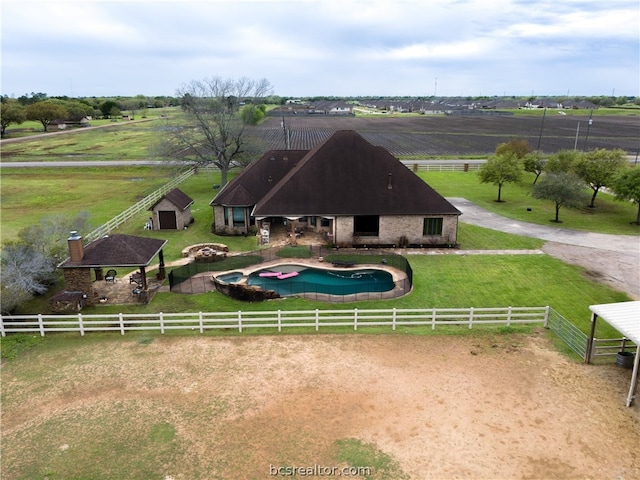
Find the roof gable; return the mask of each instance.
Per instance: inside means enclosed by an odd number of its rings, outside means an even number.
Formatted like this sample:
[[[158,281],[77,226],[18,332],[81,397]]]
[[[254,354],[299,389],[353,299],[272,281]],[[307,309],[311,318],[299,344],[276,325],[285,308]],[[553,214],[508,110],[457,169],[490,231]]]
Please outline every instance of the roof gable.
[[[257,216],[316,215],[366,215],[461,214],[458,210],[393,156],[385,148],[373,146],[355,131],[339,131],[307,153],[302,160],[283,177],[256,205],[253,214]]]
[[[194,200],[192,199],[178,188],[177,188],[170,191],[163,196],[147,210],[153,210],[163,199],[167,199],[169,201],[181,211],[183,211],[187,208],[192,204],[193,204]]]
[[[241,206],[253,206],[275,186],[304,156],[309,151],[305,150],[271,150],[247,167],[237,176],[228,183],[223,188],[210,203],[210,205]]]

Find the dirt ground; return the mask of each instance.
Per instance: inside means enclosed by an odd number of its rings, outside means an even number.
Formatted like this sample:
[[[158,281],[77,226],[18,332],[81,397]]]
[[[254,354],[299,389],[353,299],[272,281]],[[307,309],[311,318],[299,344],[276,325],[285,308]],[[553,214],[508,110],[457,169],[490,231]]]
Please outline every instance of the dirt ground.
[[[76,351],[55,351],[2,365],[2,390],[3,479],[21,478],[35,458],[51,458],[50,472],[61,472],[51,478],[64,478],[61,457],[80,459],[82,445],[101,444],[103,439],[135,438],[136,423],[149,427],[154,422],[166,422],[176,429],[176,452],[162,467],[164,480],[199,478],[269,479],[269,465],[340,466],[331,450],[338,439],[354,438],[374,445],[398,464],[403,474],[394,478],[431,479],[640,479],[640,406],[624,407],[631,371],[612,365],[586,365],[569,360],[551,347],[544,329],[528,335],[477,334],[473,336],[348,335],[158,338],[146,345],[136,340],[94,343],[80,338]],[[136,411],[123,428],[120,422],[129,408]],[[109,418],[88,429],[87,418]],[[38,439],[31,455],[23,455],[34,438]],[[32,382],[36,368],[42,382]],[[106,471],[95,478],[114,478]],[[391,478],[379,472],[371,478]],[[109,453],[99,450],[100,459]]]

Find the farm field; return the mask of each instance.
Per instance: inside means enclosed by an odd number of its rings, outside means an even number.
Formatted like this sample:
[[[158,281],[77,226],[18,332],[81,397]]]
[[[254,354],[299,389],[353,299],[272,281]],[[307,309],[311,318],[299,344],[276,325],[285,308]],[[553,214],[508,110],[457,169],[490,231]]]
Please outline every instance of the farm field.
[[[640,413],[638,405],[624,407],[629,371],[612,365],[591,366],[573,362],[552,349],[542,332],[523,334],[478,333],[471,335],[426,336],[361,334],[230,337],[158,337],[134,334],[49,337],[28,353],[2,365],[2,479],[74,479],[115,480],[260,479],[273,478],[272,470],[290,467],[367,468],[350,477],[373,480],[432,479],[514,479],[639,478]]]
[[[640,137],[640,118],[635,116],[609,116],[595,117],[587,138],[588,111],[582,116],[559,116],[548,112],[543,125],[541,116],[513,116],[429,115],[405,117],[347,117],[329,118],[325,116],[293,116],[284,118],[285,125],[290,131],[290,148],[295,149],[310,149],[336,131],[344,129],[355,130],[373,144],[382,146],[398,157],[453,157],[484,156],[492,154],[498,144],[517,138],[526,139],[533,148],[537,148],[541,130],[540,151],[549,154],[564,149],[573,149],[576,144],[576,130],[580,121],[577,149],[607,148],[621,148],[634,157],[639,148],[638,141]],[[285,149],[282,119],[272,117],[255,129],[255,134],[264,139],[270,149]]]

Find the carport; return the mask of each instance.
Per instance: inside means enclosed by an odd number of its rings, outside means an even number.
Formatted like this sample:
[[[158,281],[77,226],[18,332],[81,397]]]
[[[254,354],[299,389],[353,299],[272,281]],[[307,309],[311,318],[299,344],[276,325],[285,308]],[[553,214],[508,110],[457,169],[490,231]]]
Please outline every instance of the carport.
[[[640,359],[640,301],[625,302],[595,305],[588,306],[592,313],[591,320],[591,328],[588,340],[585,361],[590,362],[597,319],[601,318],[622,334],[636,345],[636,350],[632,373],[631,382],[627,399],[626,406],[628,407],[632,404],[636,392]]]

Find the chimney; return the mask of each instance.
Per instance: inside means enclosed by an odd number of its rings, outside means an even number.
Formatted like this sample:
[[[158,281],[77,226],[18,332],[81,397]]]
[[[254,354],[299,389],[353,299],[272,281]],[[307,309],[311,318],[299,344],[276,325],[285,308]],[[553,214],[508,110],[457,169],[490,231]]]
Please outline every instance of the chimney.
[[[71,262],[79,262],[83,259],[84,253],[83,248],[82,237],[78,235],[78,231],[71,231],[70,237],[68,239],[68,243],[70,258]]]

